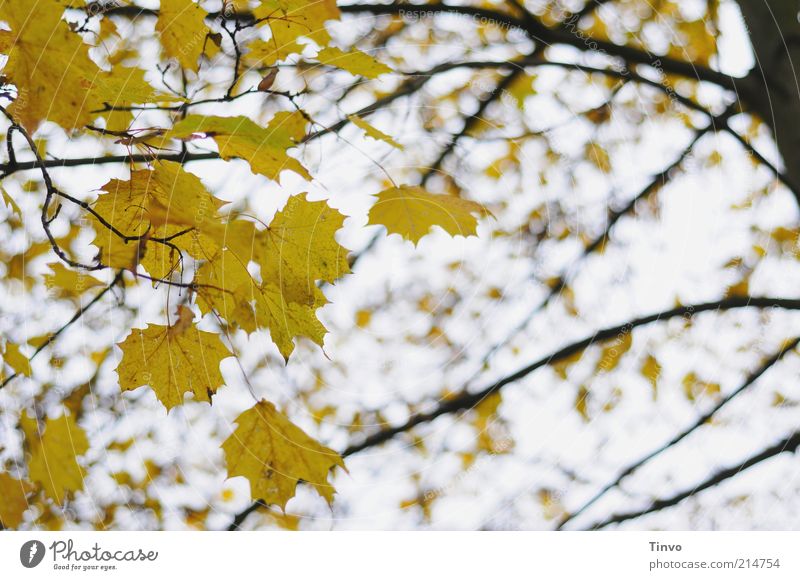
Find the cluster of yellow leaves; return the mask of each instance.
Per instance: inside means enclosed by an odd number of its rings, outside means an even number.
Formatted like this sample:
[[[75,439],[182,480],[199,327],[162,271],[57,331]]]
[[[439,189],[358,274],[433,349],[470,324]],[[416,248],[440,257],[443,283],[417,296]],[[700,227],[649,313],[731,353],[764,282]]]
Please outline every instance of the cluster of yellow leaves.
[[[16,85],[18,97],[8,109],[23,126],[32,132],[45,120],[54,121],[66,130],[81,128],[99,116],[107,103],[118,107],[138,103],[176,100],[157,91],[145,82],[143,71],[118,65],[112,72],[103,70],[89,57],[89,47],[61,18],[64,6],[57,0],[39,0],[35,2],[5,2],[0,5],[0,19],[8,24],[10,31],[0,31],[0,53],[9,56],[2,73],[5,78]]]
[[[177,283],[189,293],[171,324],[151,324],[133,331],[119,344],[122,354],[117,371],[123,392],[149,386],[168,410],[183,403],[189,393],[194,401],[209,402],[224,383],[220,363],[232,354],[218,332],[199,330],[196,312],[221,326],[251,333],[266,329],[287,361],[301,335],[322,346],[326,330],[316,313],[327,301],[319,285],[331,284],[350,271],[345,249],[335,240],[345,218],[324,201],[312,201],[304,194],[292,196],[269,224],[258,225],[254,219],[222,214],[223,203],[179,163],[155,159],[146,165],[132,166],[128,179],[111,179],[101,189],[88,214],[100,265],[147,276],[155,283]],[[0,81],[16,91],[9,112],[31,136],[48,120],[72,135],[99,120],[107,135],[119,137],[117,143],[153,153],[200,140],[212,141],[223,160],[245,160],[254,173],[276,181],[286,169],[310,181],[309,171],[289,151],[303,143],[310,118],[303,111],[277,112],[265,127],[245,116],[225,117],[182,113],[173,124],[135,133],[133,105],[159,105],[186,102],[185,96],[164,93],[149,84],[142,69],[123,65],[141,55],[131,44],[109,48],[105,43],[122,38],[113,19],[99,13],[99,33],[66,21],[62,0],[0,3],[0,53],[7,56]],[[309,437],[271,404],[263,400],[237,418],[238,428],[223,445],[230,475],[248,477],[253,497],[284,507],[301,481],[311,484],[329,503],[334,495],[327,476],[335,466],[345,467],[341,457]],[[252,67],[269,67],[291,55],[310,54],[320,64],[373,80],[393,69],[360,50],[335,47],[325,25],[341,16],[334,0],[264,0],[253,9],[256,34],[238,47],[234,76]],[[86,435],[76,422],[77,408],[67,399],[62,416],[42,422],[24,417],[21,423],[30,455],[27,481],[0,474],[0,522],[11,527],[19,525],[31,491],[40,487],[57,505],[82,488],[85,471],[78,458],[88,450]],[[488,213],[478,204],[453,196],[432,194],[419,187],[402,186],[381,192],[369,220],[416,243],[436,225],[453,235],[476,235],[477,217]],[[219,52],[219,32],[196,0],[161,0],[154,29],[162,58],[178,65],[185,83],[200,79],[202,63]],[[87,289],[105,287],[100,279],[53,262],[43,280],[55,297],[79,301]],[[16,344],[4,343],[2,377],[7,364],[14,373],[31,376],[31,363]],[[9,277],[23,278],[25,263],[51,249],[41,242],[8,262]],[[370,137],[402,150],[400,143],[353,114],[347,119]],[[2,189],[2,203],[22,217],[16,202]],[[496,404],[479,413],[480,424],[487,428]],[[225,2],[223,9],[252,8],[248,2]],[[268,91],[274,81],[274,73],[258,90]],[[70,244],[80,230],[68,233]]]

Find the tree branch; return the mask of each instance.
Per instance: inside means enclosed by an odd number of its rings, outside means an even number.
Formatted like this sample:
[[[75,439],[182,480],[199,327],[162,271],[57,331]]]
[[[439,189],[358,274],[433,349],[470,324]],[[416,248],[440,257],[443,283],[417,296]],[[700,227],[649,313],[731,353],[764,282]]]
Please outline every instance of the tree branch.
[[[690,318],[697,314],[713,311],[720,312],[742,308],[800,310],[800,299],[794,299],[767,297],[741,297],[737,296],[716,301],[681,306],[636,318],[627,322],[600,330],[591,335],[570,344],[523,367],[476,392],[463,391],[456,395],[440,402],[430,411],[414,414],[400,425],[383,429],[344,449],[341,455],[347,457],[389,441],[398,435],[409,431],[415,427],[430,422],[443,415],[454,414],[473,408],[487,397],[503,388],[524,378],[538,369],[566,359],[593,345],[616,337],[622,332],[627,333],[638,327],[679,317]],[[259,506],[250,505],[247,509],[249,513],[257,510]],[[241,524],[244,518],[236,516],[237,526]],[[263,503],[260,499],[255,503]]]
[[[762,462],[785,452],[795,452],[800,445],[800,432],[795,432],[788,437],[768,448],[751,456],[737,465],[719,471],[705,480],[689,489],[684,490],[666,498],[656,499],[645,509],[617,514],[589,526],[586,530],[598,530],[610,525],[624,522],[677,505],[686,499],[695,495],[700,492],[715,486]]]
[[[789,352],[793,351],[800,343],[800,336],[784,343],[779,351],[769,358],[758,368],[750,374],[742,384],[727,395],[708,411],[702,415],[692,424],[664,444],[620,471],[616,478],[605,485],[593,496],[576,510],[563,518],[555,529],[560,530],[568,523],[579,516],[611,490],[619,486],[622,481],[636,471],[646,463],[676,445],[709,421],[719,411],[732,400],[751,386],[772,367],[780,361]]]
[[[32,360],[47,347],[53,343],[57,338],[96,304],[101,300],[103,296],[113,289],[122,279],[125,270],[119,270],[112,281],[102,290],[98,292],[86,306],[80,306],[73,316],[64,324],[49,336],[34,352],[28,360]],[[8,384],[20,373],[15,372],[3,380],[0,384],[0,390]]]

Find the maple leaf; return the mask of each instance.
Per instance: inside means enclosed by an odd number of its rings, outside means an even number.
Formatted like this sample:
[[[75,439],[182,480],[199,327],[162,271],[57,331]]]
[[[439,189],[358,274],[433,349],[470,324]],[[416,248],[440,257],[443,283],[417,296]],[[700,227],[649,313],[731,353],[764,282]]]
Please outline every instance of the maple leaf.
[[[38,421],[27,416],[21,417],[21,422],[31,456],[28,464],[30,480],[41,484],[46,494],[59,504],[62,504],[68,493],[83,490],[85,469],[78,463],[77,458],[87,452],[89,446],[86,434],[71,415],[64,414],[56,419],[48,419],[45,423],[43,433],[39,428]]]
[[[27,497],[34,487],[30,482],[14,478],[6,473],[0,472],[0,523],[4,528],[9,529],[17,528],[23,520],[23,514],[28,509],[29,503]]]
[[[403,145],[394,140],[391,136],[387,135],[370,124],[365,120],[357,115],[351,113],[347,118],[355,125],[364,131],[371,138],[382,141],[400,150],[404,149]]]
[[[225,249],[201,266],[197,274],[198,290],[198,304],[203,313],[214,311],[230,323],[250,333],[260,328],[268,328],[272,338],[284,358],[288,359],[294,349],[294,337],[305,336],[322,346],[326,330],[315,315],[315,311],[326,302],[320,290],[315,288],[312,304],[288,302],[277,285],[267,282],[258,284],[247,271],[247,262],[243,260],[232,250]]]
[[[249,480],[252,497],[285,509],[286,504],[295,494],[297,484],[301,481],[308,483],[330,504],[333,500],[334,488],[328,481],[329,472],[337,466],[346,468],[340,455],[316,441],[295,425],[270,402],[263,400],[236,418],[237,428],[222,444],[229,477],[243,476]]]
[[[83,294],[88,289],[104,286],[102,282],[84,272],[77,271],[66,267],[60,262],[47,264],[53,272],[44,276],[46,288],[56,290],[58,296],[76,298]]]
[[[347,51],[334,47],[326,47],[319,52],[316,57],[319,62],[345,70],[356,76],[362,76],[373,79],[383,74],[393,72],[390,67],[380,62],[371,56],[359,50],[355,49]]]
[[[308,38],[320,45],[326,45],[330,40],[330,36],[325,27],[325,22],[340,19],[340,13],[335,0],[263,0],[254,11],[254,16],[259,26],[268,26],[272,35],[270,42],[277,47],[289,47],[295,45],[295,41],[300,38]]]
[[[32,370],[30,360],[19,350],[19,346],[13,343],[7,342],[2,357],[5,363],[7,363],[17,373],[29,377],[32,375]],[[0,374],[2,374],[2,369],[0,366]]]
[[[211,195],[196,176],[185,171],[180,164],[169,161],[158,161],[153,170],[132,171],[130,181],[112,180],[105,185],[93,206],[94,211],[123,235],[168,238],[188,229],[194,230],[188,238],[176,238],[171,242],[180,249],[186,249],[193,257],[202,258],[213,244],[210,238],[222,235],[224,226],[219,222],[218,210],[222,203]],[[139,240],[125,241],[92,216],[96,237],[93,243],[100,248],[102,263],[111,267],[134,269],[139,262],[156,278],[166,277],[174,267],[177,256],[172,256],[171,247],[158,243],[149,243],[144,253]]]
[[[256,244],[256,260],[261,267],[262,278],[278,286],[287,301],[303,304],[315,303],[316,281],[320,280],[331,283],[350,271],[346,250],[335,241],[335,234],[343,225],[345,217],[322,201],[312,202],[303,194],[290,197],[285,207],[275,215],[268,228],[260,234],[259,238],[263,243]]]
[[[9,56],[3,72],[17,87],[19,95],[8,109],[23,127],[33,133],[43,120],[53,121],[68,130],[83,126],[91,121],[91,111],[97,108],[97,104],[87,99],[84,82],[86,78],[90,79],[101,72],[95,63],[89,58],[88,47],[61,19],[63,8],[56,0],[40,0],[33,2],[3,2],[0,8],[0,19],[7,22],[12,32],[0,31],[0,48]]]
[[[322,346],[326,329],[316,317],[315,310],[327,303],[321,292],[316,288],[313,302],[309,304],[288,301],[277,286],[270,283],[265,283],[256,287],[254,292],[255,306],[255,314],[254,319],[256,326],[269,328],[271,337],[286,361],[294,350],[294,338],[301,336],[309,338],[315,343]]]
[[[281,112],[276,114],[266,128],[261,127],[246,116],[225,117],[190,115],[176,124],[166,135],[172,138],[185,139],[203,135],[213,138],[223,159],[241,158],[248,161],[253,172],[261,174],[271,179],[276,179],[282,170],[291,170],[308,179],[310,175],[298,160],[287,155],[285,151],[296,146],[305,134],[306,119],[298,112]]]
[[[369,225],[384,225],[390,234],[397,233],[416,244],[429,232],[432,226],[439,226],[451,235],[476,235],[477,219],[473,214],[485,215],[489,212],[479,204],[449,195],[430,194],[421,187],[409,186],[401,186],[388,189],[377,194],[377,202],[369,212]]]
[[[168,410],[184,402],[185,393],[192,392],[196,401],[211,402],[211,397],[224,382],[219,369],[220,362],[231,355],[218,334],[201,331],[193,324],[191,309],[180,307],[178,321],[172,326],[148,325],[145,330],[135,329],[119,346],[124,353],[117,369],[121,390],[126,391],[149,385]]]
[[[160,33],[162,45],[166,54],[178,60],[180,66],[197,72],[199,59],[203,52],[206,37],[209,32],[205,24],[206,13],[192,0],[161,0],[158,19],[156,25],[156,30]]]

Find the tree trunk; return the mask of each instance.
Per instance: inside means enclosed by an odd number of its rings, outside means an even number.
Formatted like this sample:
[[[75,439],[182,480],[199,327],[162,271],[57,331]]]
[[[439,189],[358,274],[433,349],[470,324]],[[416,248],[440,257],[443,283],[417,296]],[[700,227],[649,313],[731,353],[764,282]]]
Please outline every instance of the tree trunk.
[[[797,17],[800,5],[797,0],[738,0],[754,49],[756,64],[748,79],[749,85],[750,105],[772,129],[777,146],[785,164],[784,172],[789,185],[797,191],[800,184],[800,82],[797,77],[800,72],[800,22]]]

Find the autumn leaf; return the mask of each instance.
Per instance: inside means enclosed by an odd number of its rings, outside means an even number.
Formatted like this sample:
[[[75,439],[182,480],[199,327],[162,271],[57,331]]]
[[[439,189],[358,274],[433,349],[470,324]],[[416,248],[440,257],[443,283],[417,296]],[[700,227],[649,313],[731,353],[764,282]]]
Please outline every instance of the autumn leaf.
[[[294,339],[301,336],[308,338],[322,346],[326,330],[316,316],[316,309],[325,304],[325,299],[320,290],[315,287],[311,303],[288,302],[277,285],[271,282],[257,283],[246,270],[246,263],[233,250],[223,250],[200,267],[196,280],[201,285],[198,289],[198,303],[203,313],[214,311],[231,324],[251,333],[260,328],[269,329],[271,337],[282,355],[287,360],[295,348]]]
[[[177,59],[181,67],[192,70],[197,71],[199,58],[202,55],[206,36],[209,32],[204,21],[207,15],[193,0],[161,0],[156,28],[160,34],[163,47],[166,54],[171,57]]]
[[[84,485],[85,471],[76,458],[85,454],[89,447],[88,440],[84,431],[71,415],[64,414],[56,419],[49,419],[45,422],[43,433],[39,428],[37,421],[26,416],[21,419],[30,453],[29,468],[29,479],[42,485],[46,494],[59,504],[63,503],[68,493],[82,490]]]
[[[365,53],[356,49],[345,51],[335,47],[326,47],[320,51],[316,57],[320,63],[330,65],[347,71],[356,76],[362,76],[373,79],[383,74],[392,72],[391,68]]]
[[[299,161],[287,155],[286,151],[296,146],[305,134],[306,119],[298,112],[281,112],[276,114],[266,128],[261,127],[245,116],[225,117],[190,115],[176,124],[167,136],[178,139],[194,138],[204,136],[213,138],[219,149],[220,156],[226,160],[238,158],[247,160],[255,173],[259,173],[271,179],[277,179],[282,170],[291,170],[308,179],[311,177]]]
[[[311,304],[315,303],[316,281],[331,283],[350,271],[347,259],[347,250],[335,241],[335,234],[343,225],[345,217],[322,201],[311,202],[304,194],[290,197],[285,207],[275,215],[268,228],[261,233],[256,249],[256,260],[260,265],[263,279],[277,285],[287,301],[302,304]]]
[[[14,478],[6,473],[0,472],[0,525],[7,529],[13,529],[18,527],[22,523],[24,512],[30,507],[27,497],[33,490],[34,486],[27,481]]]
[[[377,201],[369,213],[369,225],[384,225],[390,234],[397,233],[416,245],[420,239],[429,233],[432,226],[439,226],[451,235],[477,235],[477,220],[474,214],[484,215],[488,212],[479,204],[453,196],[429,193],[420,187],[407,186],[389,188],[377,194]]]
[[[661,373],[662,368],[657,359],[653,355],[648,355],[641,367],[641,374],[650,382],[652,389],[653,399],[657,399],[658,389],[658,383]]]
[[[364,131],[371,138],[382,141],[400,150],[404,150],[404,147],[390,136],[379,130],[357,115],[352,114],[347,117],[352,123]]]
[[[55,262],[47,265],[51,268],[52,272],[44,276],[46,287],[54,291],[58,296],[63,297],[77,298],[89,289],[104,286],[102,282],[84,272],[69,268],[60,262]]]
[[[101,263],[112,267],[134,269],[139,262],[155,277],[164,278],[174,269],[177,256],[171,256],[174,247],[185,250],[194,257],[201,259],[212,244],[208,237],[218,238],[224,235],[224,229],[217,212],[222,203],[214,198],[205,188],[199,178],[184,170],[180,164],[169,161],[160,161],[154,164],[154,170],[133,171],[129,181],[112,180],[105,185],[93,206],[94,211],[118,231],[113,231],[93,215],[92,220],[97,235],[93,242],[100,250]],[[117,232],[133,237],[148,235],[149,238],[170,238],[170,245],[150,241],[144,251],[139,240],[124,240]],[[192,231],[190,236],[171,238],[181,232]]]
[[[196,401],[211,402],[211,397],[224,382],[219,369],[220,362],[231,355],[218,334],[198,330],[192,322],[192,315],[189,309],[182,307],[177,322],[172,326],[149,325],[145,330],[134,329],[124,342],[118,344],[124,353],[117,369],[122,391],[133,390],[148,384],[168,410],[184,402],[184,395],[192,392]]]
[[[0,19],[7,22],[11,31],[0,31],[0,49],[9,56],[2,73],[17,86],[19,96],[9,108],[10,113],[30,132],[35,131],[43,120],[50,120],[69,130],[80,127],[90,122],[92,118],[91,111],[97,108],[99,104],[86,99],[85,79],[90,79],[101,72],[95,63],[89,58],[88,47],[77,34],[73,33],[61,18],[64,8],[57,0],[39,0],[34,2],[7,1],[0,4]]]
[[[337,466],[346,468],[339,454],[317,442],[295,425],[270,402],[263,400],[236,418],[237,428],[225,441],[222,446],[225,457],[229,477],[243,476],[250,482],[251,496],[284,509],[287,503],[295,494],[297,484],[301,481],[310,484],[329,504],[333,502],[334,488],[328,481],[329,472]]]
[[[13,343],[7,342],[5,346],[5,350],[2,357],[5,363],[9,365],[18,374],[29,377],[32,375],[32,370],[29,359],[19,350],[19,346]]]
[[[618,365],[624,354],[628,352],[632,345],[632,332],[624,332],[624,333],[615,340],[604,346],[602,350],[601,355],[597,363],[595,372],[600,373],[608,373],[614,370]]]
[[[270,42],[277,47],[293,46],[299,38],[308,38],[323,46],[330,42],[330,36],[325,27],[325,22],[340,19],[340,13],[335,0],[262,0],[258,7],[254,9],[254,16],[259,26],[267,26],[271,32]]]

